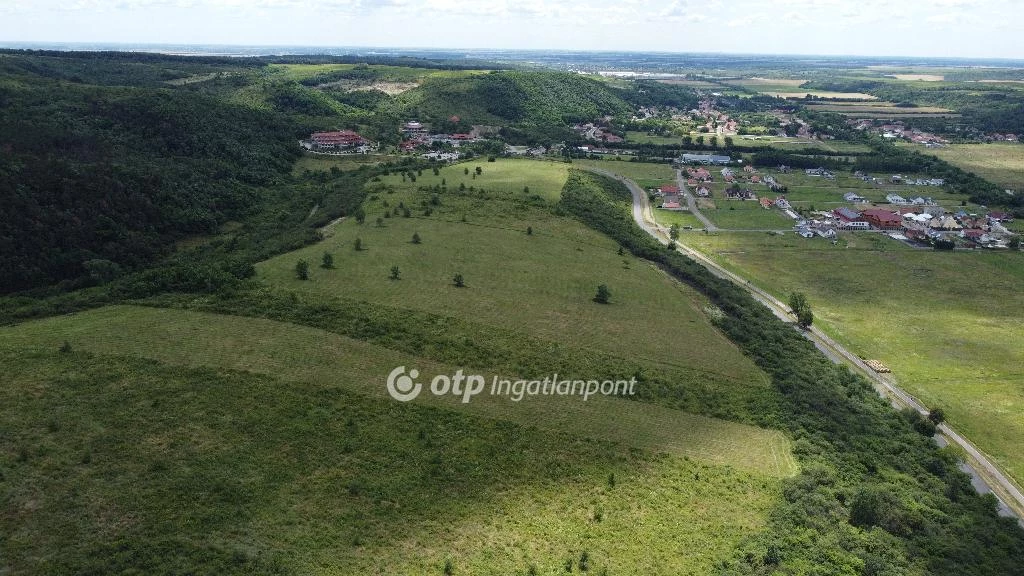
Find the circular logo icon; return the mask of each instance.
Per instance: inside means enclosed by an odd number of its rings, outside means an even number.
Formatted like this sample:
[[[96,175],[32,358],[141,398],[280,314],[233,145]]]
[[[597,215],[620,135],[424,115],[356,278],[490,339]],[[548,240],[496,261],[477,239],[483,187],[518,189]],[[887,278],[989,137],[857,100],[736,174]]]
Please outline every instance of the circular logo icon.
[[[399,366],[392,371],[389,375],[386,382],[389,394],[395,399],[402,402],[407,402],[416,398],[420,393],[423,385],[413,380],[419,376],[418,370],[414,369],[410,370],[408,375],[405,374],[405,366]]]

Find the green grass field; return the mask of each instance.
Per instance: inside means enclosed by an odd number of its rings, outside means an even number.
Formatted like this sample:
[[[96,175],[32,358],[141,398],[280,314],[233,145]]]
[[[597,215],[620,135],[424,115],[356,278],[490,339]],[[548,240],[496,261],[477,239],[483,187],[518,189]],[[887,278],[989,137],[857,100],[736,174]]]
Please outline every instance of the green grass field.
[[[785,230],[791,229],[795,223],[793,219],[787,217],[777,208],[763,209],[757,201],[742,201],[726,200],[718,196],[714,201],[716,205],[716,209],[705,209],[701,211],[718,226],[726,229],[749,230],[772,230],[776,229]]]
[[[694,229],[703,228],[703,225],[698,218],[688,211],[676,211],[655,209],[653,212],[656,221],[660,224],[666,226],[670,226],[677,223],[681,228],[690,227]]]
[[[707,235],[692,233],[682,238],[783,299],[792,291],[805,291],[813,307],[817,324],[863,357],[880,359],[890,367],[900,385],[932,407],[944,407],[952,424],[1001,464],[1020,482],[1024,477],[1024,454],[1018,449],[1024,442],[1024,371],[1024,333],[1019,328],[1024,318],[1024,299],[1019,288],[1024,280],[1024,255],[1011,253],[944,253],[914,250],[877,235],[847,234],[835,248],[829,242],[806,242],[792,235],[777,237],[761,234],[729,234]]]
[[[645,132],[635,131],[628,131],[626,134],[626,141],[630,143],[645,144],[668,145],[677,145],[681,144],[682,139],[679,137],[653,136]]]
[[[330,237],[321,243],[257,265],[260,280],[323,297],[336,295],[436,313],[529,332],[544,339],[586,342],[598,349],[656,362],[700,367],[735,379],[764,382],[760,372],[706,322],[703,298],[685,290],[648,265],[617,253],[617,244],[573,221],[553,216],[550,211],[509,201],[523,196],[522,185],[553,200],[566,173],[566,164],[523,160],[480,164],[484,174],[473,180],[475,163],[443,168],[437,177],[426,170],[413,184],[394,174],[371,186],[394,189],[392,193],[380,192],[367,205],[367,221],[362,226],[349,219],[332,228]],[[445,180],[449,191],[467,183],[465,193],[449,192],[438,195],[441,205],[427,218],[418,207],[411,218],[396,216],[382,220],[383,226],[374,224],[378,216],[402,203],[417,207],[431,195],[415,189]],[[598,284],[610,286],[614,305],[596,307],[591,300]],[[293,268],[299,258],[314,263],[311,282],[296,281]],[[334,254],[336,270],[324,271],[315,267],[324,251]],[[467,187],[482,186],[494,197],[481,198]],[[454,288],[453,275],[463,274],[467,289]],[[399,266],[402,280],[388,280],[391,266]],[[366,249],[358,252],[352,247],[358,237]],[[419,234],[422,244],[411,243],[412,234]]]
[[[670,164],[659,164],[610,160],[586,160],[574,160],[572,166],[581,167],[592,167],[614,172],[632,180],[645,189],[659,187],[663,184],[674,184],[676,179],[675,171]]]
[[[955,144],[942,148],[926,149],[920,146],[913,146],[923,154],[936,156],[960,168],[974,173],[1000,186],[1017,191],[1024,191],[1024,144],[1016,143],[989,143],[987,144]]]
[[[20,574],[141,572],[242,574],[329,573],[440,573],[448,560],[459,573],[505,574],[535,566],[543,573],[555,574],[567,560],[587,552],[595,569],[702,574],[763,525],[768,508],[779,495],[779,480],[672,456],[657,456],[608,443],[421,405],[402,405],[349,392],[344,380],[360,373],[363,357],[335,354],[336,374],[324,383],[303,383],[223,369],[193,369],[116,356],[53,352],[52,338],[64,338],[63,328],[98,337],[89,345],[103,348],[101,319],[87,316],[68,319],[57,334],[37,325],[0,345],[5,374],[0,405],[6,432],[0,442],[4,455],[3,508],[4,570]],[[22,346],[37,335],[47,351]],[[219,327],[205,319],[196,328],[200,334]],[[159,328],[150,332],[164,347]],[[170,325],[182,327],[177,311]]]
[[[280,293],[279,304],[330,315],[332,299],[343,298],[366,311],[367,324],[353,337],[303,324],[319,318],[281,320],[186,310],[204,298],[188,298],[170,307],[114,306],[0,328],[0,359],[6,370],[0,394],[0,489],[3,496],[0,529],[6,538],[0,572],[32,574],[117,572],[129,567],[147,573],[279,574],[284,573],[442,573],[447,561],[457,574],[564,573],[566,561],[588,553],[590,572],[704,574],[765,526],[770,508],[781,498],[781,479],[797,472],[790,441],[781,432],[675,410],[667,399],[673,385],[686,394],[761,405],[775,393],[764,373],[709,322],[706,299],[651,266],[618,252],[612,241],[553,210],[570,165],[523,160],[459,164],[415,176],[394,174],[369,183],[364,225],[349,217],[327,229],[322,243],[258,264],[258,293]],[[459,361],[443,363],[434,347],[449,341],[467,351],[467,373],[532,378],[546,375],[517,373],[533,354],[572,360],[574,370],[602,371],[627,359],[665,389],[643,399],[542,397],[517,402],[483,393],[467,403],[426,393],[405,404],[387,397],[384,379],[396,365],[416,367],[424,377],[454,373]],[[396,324],[418,319],[446,333],[410,351]],[[610,285],[613,303],[605,307],[591,301],[598,283]],[[311,281],[296,280],[293,267],[301,257],[311,262]],[[637,173],[662,176],[669,167],[633,166]],[[334,254],[334,269],[317,267],[325,250]],[[453,286],[454,273],[464,274],[466,288]],[[401,269],[401,280],[387,278],[393,264]],[[490,358],[498,367],[487,371],[479,359]],[[358,236],[366,250],[352,249]]]

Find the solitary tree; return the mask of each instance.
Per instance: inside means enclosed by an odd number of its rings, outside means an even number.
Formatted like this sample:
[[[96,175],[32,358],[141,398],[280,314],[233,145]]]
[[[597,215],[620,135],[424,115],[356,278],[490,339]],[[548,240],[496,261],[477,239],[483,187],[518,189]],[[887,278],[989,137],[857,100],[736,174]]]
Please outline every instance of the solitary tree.
[[[528,194],[529,192],[529,186],[524,186],[523,190],[524,194]]]
[[[795,292],[790,295],[789,305],[795,315],[796,315],[798,324],[805,329],[811,326],[814,317],[805,295],[799,292]]]
[[[382,227],[384,226],[384,222],[382,217],[378,217],[376,220],[376,226],[378,227]]]
[[[533,233],[533,231],[532,226],[528,226],[526,232],[527,235],[532,235]]]
[[[945,417],[944,412],[942,408],[935,408],[930,411],[928,415],[928,419],[932,421],[936,426],[940,424],[945,421]]]
[[[805,307],[797,312],[797,319],[800,326],[805,329],[809,328],[812,325],[814,316],[812,312],[809,307]]]
[[[464,169],[464,175],[469,175],[469,168],[467,167],[465,168]]]
[[[453,278],[453,283],[455,287],[461,288],[465,287],[464,277],[461,273],[457,273]]]
[[[392,280],[400,280],[400,271],[399,266],[395,265],[391,267],[389,278]]]
[[[365,211],[360,207],[355,213],[355,218],[358,224],[363,224],[365,220],[366,216]]]
[[[334,263],[333,254],[325,252],[322,257],[321,267],[325,269],[334,269]]]
[[[362,242],[360,238],[356,238],[354,242],[354,250],[356,251],[360,251],[364,249]]]
[[[478,166],[475,169],[476,176],[477,175],[481,175],[482,173],[482,168]]]
[[[421,239],[418,233],[414,232],[411,241],[414,244],[421,244]]]
[[[680,232],[680,228],[678,224],[672,224],[669,232],[670,238],[674,241],[678,239]]]
[[[617,254],[620,256],[623,256],[624,254],[624,248],[620,245],[618,248]]]
[[[598,303],[603,304],[608,304],[611,296],[609,288],[604,283],[598,286],[596,294],[593,300]]]
[[[807,301],[805,295],[799,292],[793,292],[790,296],[789,301],[789,305],[791,309],[794,313],[797,313],[807,305]]]
[[[297,279],[302,280],[309,280],[309,264],[304,260],[299,260],[295,267],[295,272]]]

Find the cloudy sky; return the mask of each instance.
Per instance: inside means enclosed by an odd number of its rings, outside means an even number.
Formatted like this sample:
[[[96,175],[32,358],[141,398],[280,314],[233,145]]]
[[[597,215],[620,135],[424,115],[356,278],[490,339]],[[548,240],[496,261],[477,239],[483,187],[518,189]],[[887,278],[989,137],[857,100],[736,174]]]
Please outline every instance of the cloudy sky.
[[[1020,33],[1024,19],[1024,1],[1018,0],[371,0],[0,0],[0,41],[166,43],[471,48],[595,49],[788,54],[831,54],[1024,58],[1024,44]]]

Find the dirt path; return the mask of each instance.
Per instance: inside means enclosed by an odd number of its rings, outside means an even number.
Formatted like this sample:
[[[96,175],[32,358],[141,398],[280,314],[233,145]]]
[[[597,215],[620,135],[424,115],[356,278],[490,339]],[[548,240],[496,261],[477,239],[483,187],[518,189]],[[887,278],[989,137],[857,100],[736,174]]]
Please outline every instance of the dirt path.
[[[955,444],[964,451],[967,465],[965,471],[972,475],[972,480],[979,492],[992,492],[1000,502],[1000,514],[1017,518],[1024,528],[1024,493],[977,447],[947,424],[939,424],[936,440],[940,445]],[[897,408],[909,407],[924,415],[930,413],[923,403],[899,387],[894,380],[873,371],[858,357],[816,327],[800,331],[833,362],[847,364],[869,379],[881,395],[891,401]],[[763,290],[753,285],[749,281],[726,269],[696,250],[676,241],[677,250],[700,263],[718,277],[729,280],[743,287],[757,300],[766,306],[779,318],[799,330],[787,305]],[[634,182],[619,175],[599,169],[587,169],[624,183],[633,195],[633,218],[641,228],[664,245],[671,243],[667,229],[657,224],[653,217],[647,193]]]

